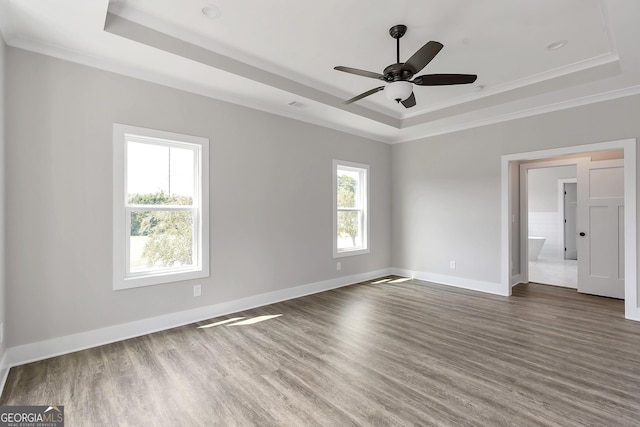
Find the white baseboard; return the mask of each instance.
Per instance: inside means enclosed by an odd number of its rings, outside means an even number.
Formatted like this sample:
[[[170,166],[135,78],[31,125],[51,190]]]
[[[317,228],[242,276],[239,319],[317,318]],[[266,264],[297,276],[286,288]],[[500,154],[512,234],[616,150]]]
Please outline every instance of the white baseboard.
[[[499,283],[486,282],[465,278],[411,270],[396,268],[392,268],[391,271],[394,275],[410,277],[421,280],[446,285],[504,296],[509,296],[504,294],[503,286]]]
[[[521,275],[519,274],[511,277],[510,281],[511,285],[512,288],[517,285],[521,283],[527,283],[523,281]]]
[[[625,310],[625,318],[629,320],[638,321],[640,321],[640,307],[635,307],[635,306],[628,310]]]
[[[0,363],[0,390],[3,390],[8,372],[11,367],[90,348],[156,332],[229,314],[321,292],[350,285],[383,276],[391,275],[391,268],[379,270],[322,281],[266,293],[205,307],[173,313],[117,325],[8,348],[5,352]]]

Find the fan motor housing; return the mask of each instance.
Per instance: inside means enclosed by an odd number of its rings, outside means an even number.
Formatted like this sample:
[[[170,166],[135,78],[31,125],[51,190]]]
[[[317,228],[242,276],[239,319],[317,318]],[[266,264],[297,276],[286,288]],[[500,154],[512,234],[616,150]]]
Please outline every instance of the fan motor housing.
[[[412,77],[415,72],[407,67],[403,69],[404,63],[397,63],[388,66],[384,70],[384,76],[387,81],[395,81],[408,80]]]

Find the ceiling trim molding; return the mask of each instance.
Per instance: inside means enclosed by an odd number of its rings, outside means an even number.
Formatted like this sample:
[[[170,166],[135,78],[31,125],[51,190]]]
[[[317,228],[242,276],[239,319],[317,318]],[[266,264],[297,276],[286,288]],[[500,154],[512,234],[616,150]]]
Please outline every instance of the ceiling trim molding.
[[[274,73],[231,58],[116,15],[105,9],[104,34],[121,37],[128,42],[136,43],[156,49],[167,55],[175,55],[179,60],[190,61],[228,73],[287,93],[316,109],[298,109],[232,93],[223,89],[201,85],[179,77],[172,77],[145,68],[105,59],[100,56],[67,48],[40,40],[31,40],[18,33],[11,32],[7,38],[6,28],[2,28],[7,45],[176,89],[335,130],[375,141],[392,144],[407,142],[580,106],[640,94],[640,85],[582,96],[567,100],[534,107],[522,107],[516,111],[489,116],[492,108],[504,103],[505,97],[517,94],[520,99],[534,96],[572,85],[571,80],[582,83],[620,73],[620,59],[616,51],[610,20],[603,5],[603,19],[611,44],[611,53],[491,88],[477,95],[460,97],[447,104],[442,104],[427,112],[422,112],[400,119],[362,105],[353,104],[345,106],[341,98]]]
[[[609,57],[608,60],[600,62],[596,65],[565,74],[558,74],[556,77],[538,81],[527,85],[515,86],[510,90],[493,93],[481,98],[467,102],[458,104],[408,119],[403,120],[402,125],[404,129],[442,119],[477,111],[510,102],[514,99],[524,99],[555,91],[569,87],[583,84],[614,76],[620,73],[620,61],[615,57]]]
[[[490,107],[501,102],[501,98],[514,92],[522,92],[526,96],[532,96],[534,92],[538,93],[555,90],[558,82],[562,81],[565,86],[572,76],[581,76],[572,80],[581,83],[593,79],[612,75],[619,71],[619,56],[614,53],[604,55],[502,85],[495,90],[480,97],[475,96],[465,102],[457,102],[444,109],[441,105],[437,109],[401,120],[356,104],[345,105],[341,98],[335,96],[223,55],[108,12],[106,17],[104,29],[109,33],[156,48],[165,52],[209,66],[321,103],[400,130],[427,123],[446,117],[455,116]],[[375,137],[376,140],[393,143],[403,141],[401,133],[398,139],[394,138],[390,141],[383,137]],[[328,123],[316,118],[311,121],[296,114],[297,119],[324,125]],[[364,136],[367,132],[358,131],[357,135]],[[491,120],[503,121],[500,116]],[[467,124],[455,126],[465,128]],[[235,99],[230,102],[239,103]],[[339,130],[345,130],[340,125]],[[356,133],[350,129],[349,133]]]
[[[181,57],[242,77],[322,103],[399,129],[401,125],[401,121],[388,115],[355,104],[345,105],[343,99],[270,72],[252,66],[248,64],[217,53],[199,46],[126,19],[112,13],[108,12],[105,22],[104,31],[166,52]]]
[[[397,144],[415,141],[435,136],[442,135],[475,128],[539,115],[572,108],[618,99],[630,96],[640,95],[640,85],[604,92],[598,94],[581,97],[570,100],[522,110],[515,112],[459,124],[446,126],[442,128],[424,132],[422,136],[395,140],[391,144]]]
[[[528,86],[540,84],[548,81],[587,71],[591,69],[604,67],[610,65],[619,63],[619,56],[615,53],[610,53],[585,60],[534,75],[515,80],[496,86],[483,89],[481,96],[470,94],[460,97],[452,99],[448,102],[439,104],[427,110],[424,110],[418,113],[411,113],[407,114],[403,117],[403,121],[424,115],[427,115],[433,112],[480,99],[517,90]]]
[[[218,64],[207,64],[216,68],[291,92],[291,87],[275,86],[269,81],[257,79],[252,75],[244,74],[242,69],[236,66],[250,67],[263,74],[269,73],[288,82],[316,92],[315,94],[309,93],[292,92],[297,95],[306,97],[330,106],[354,113],[401,129],[433,121],[433,116],[439,117],[446,111],[449,115],[453,109],[465,112],[482,103],[482,100],[515,91],[535,85],[539,88],[541,84],[574,74],[584,74],[591,69],[601,69],[612,64],[620,62],[611,30],[611,24],[604,8],[603,0],[599,0],[602,17],[602,24],[607,34],[610,49],[609,53],[590,58],[551,70],[513,80],[503,84],[490,87],[479,92],[470,93],[433,106],[428,109],[413,113],[409,112],[398,113],[379,109],[373,104],[365,102],[346,106],[342,101],[343,97],[320,83],[311,83],[302,76],[295,75],[272,64],[249,55],[238,55],[216,41],[199,35],[165,21],[141,12],[133,6],[115,1],[109,4],[104,30],[142,43],[149,44],[128,32],[124,34],[117,30],[109,28],[113,20],[121,20],[167,37],[190,45],[235,63],[232,67],[223,67]],[[380,120],[378,114],[392,120],[397,119],[396,123]],[[171,51],[170,53],[187,57],[180,51]],[[169,51],[161,46],[154,46],[160,49]],[[204,46],[214,46],[214,51]],[[482,104],[481,108],[488,107]]]
[[[475,128],[586,105],[640,94],[640,85],[600,93],[553,104],[551,104],[460,124],[448,125],[436,129],[426,130],[417,137],[404,137],[400,134],[397,138],[377,134],[373,132],[363,132],[357,129],[339,125],[330,121],[308,116],[297,111],[288,111],[284,109],[274,110],[273,106],[250,101],[243,97],[232,95],[211,89],[204,90],[201,85],[189,84],[181,79],[170,78],[136,68],[103,60],[99,58],[53,45],[14,37],[7,45],[11,47],[25,50],[129,77],[165,86],[230,103],[328,128],[379,142],[390,144],[399,144]]]
[[[130,4],[117,0],[109,3],[105,16],[107,12],[129,21],[160,32],[203,48],[254,67],[258,69],[267,71],[321,91],[338,97],[343,100],[353,97],[351,93],[342,91],[328,85],[321,81],[311,79],[304,75],[295,72],[268,61],[262,60],[256,56],[234,50],[214,39],[189,30],[143,12]],[[374,103],[363,107],[401,120],[403,116],[400,112],[389,109],[384,109]]]
[[[466,94],[432,106],[430,108],[412,113],[411,110],[400,112],[380,109],[376,104],[365,101],[358,104],[364,108],[400,120],[399,128],[403,128],[432,120],[428,115],[434,112],[469,102],[473,102],[493,95],[510,91],[588,69],[619,60],[611,28],[611,22],[607,15],[604,0],[599,0],[599,6],[603,27],[607,34],[610,49],[609,53],[577,62],[551,70],[528,76],[499,85],[483,89],[480,93],[476,92]],[[320,82],[313,82],[304,76],[293,73],[274,64],[251,55],[235,52],[219,42],[140,11],[135,6],[115,0],[109,4],[108,13],[123,19],[172,37],[191,43],[204,49],[253,67],[259,70],[266,70],[279,76],[285,76],[289,80],[343,99],[352,96],[338,93],[330,87]],[[424,116],[424,120],[412,119]]]
[[[367,132],[341,125],[329,120],[325,120],[299,112],[298,110],[274,109],[273,105],[268,105],[252,101],[244,97],[212,89],[205,89],[200,85],[188,83],[181,79],[167,77],[157,73],[152,73],[138,68],[103,60],[93,56],[63,48],[59,46],[37,42],[23,38],[14,38],[8,46],[78,64],[151,83],[168,87],[225,102],[296,120],[323,127],[375,141],[390,144],[394,142],[393,138],[378,134],[374,132]]]

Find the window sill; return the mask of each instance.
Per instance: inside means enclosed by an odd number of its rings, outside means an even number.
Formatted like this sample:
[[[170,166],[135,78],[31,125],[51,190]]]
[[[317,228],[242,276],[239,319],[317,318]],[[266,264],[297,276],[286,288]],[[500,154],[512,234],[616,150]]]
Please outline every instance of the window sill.
[[[123,290],[141,287],[158,285],[195,279],[199,279],[209,277],[209,272],[201,269],[194,270],[175,272],[167,272],[151,275],[147,275],[140,277],[132,277],[114,281],[113,288],[115,290]]]
[[[370,253],[370,249],[366,248],[366,249],[343,250],[341,251],[334,251],[333,258],[340,258],[359,255],[362,255]]]

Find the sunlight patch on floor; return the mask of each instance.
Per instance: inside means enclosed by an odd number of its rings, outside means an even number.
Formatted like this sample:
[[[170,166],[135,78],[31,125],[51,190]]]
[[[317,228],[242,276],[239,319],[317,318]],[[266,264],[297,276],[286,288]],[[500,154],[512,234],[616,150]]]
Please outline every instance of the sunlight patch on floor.
[[[246,317],[237,317],[229,319],[228,319],[221,321],[198,327],[200,329],[208,328],[233,322],[236,321],[244,319]]]
[[[405,282],[413,279],[409,278],[400,278],[387,282],[390,283],[400,283]]]
[[[229,326],[234,326],[249,325],[257,323],[275,318],[282,316],[282,314],[279,314],[275,315],[268,315],[260,316],[245,320],[240,321],[235,323],[229,324]]]
[[[246,319],[245,317],[236,317],[228,319],[197,327],[199,329],[204,329],[224,325],[231,326],[235,326],[250,325],[282,316],[282,314],[278,314],[276,315],[264,315]]]

